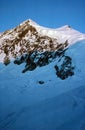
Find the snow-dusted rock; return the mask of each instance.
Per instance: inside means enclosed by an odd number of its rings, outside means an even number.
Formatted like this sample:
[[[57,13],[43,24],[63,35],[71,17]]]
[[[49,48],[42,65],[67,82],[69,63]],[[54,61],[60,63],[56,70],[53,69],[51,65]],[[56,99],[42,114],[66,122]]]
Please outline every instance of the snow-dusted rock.
[[[10,60],[22,55],[23,53],[27,53],[32,52],[36,50],[40,52],[51,51],[59,50],[60,49],[64,49],[75,43],[79,41],[85,40],[85,34],[83,34],[71,28],[70,26],[66,25],[62,27],[55,29],[46,28],[39,25],[33,21],[32,20],[29,20],[25,21],[15,28],[10,30],[8,30],[4,32],[0,35],[0,57],[3,55],[1,54],[3,51],[3,54],[8,56]],[[4,58],[0,59],[0,61],[3,62],[4,60]]]

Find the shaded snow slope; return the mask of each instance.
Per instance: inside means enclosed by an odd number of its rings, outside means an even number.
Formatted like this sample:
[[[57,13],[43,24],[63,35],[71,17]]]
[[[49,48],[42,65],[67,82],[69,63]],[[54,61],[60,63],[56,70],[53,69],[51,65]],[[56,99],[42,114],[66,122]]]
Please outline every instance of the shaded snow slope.
[[[41,67],[37,67],[35,70],[22,74],[22,68],[24,68],[24,63],[18,66],[13,63],[11,63],[7,66],[0,64],[0,130],[53,130],[84,130],[85,128],[85,41],[81,42],[79,42],[70,47],[66,52],[66,55],[71,57],[73,63],[75,67],[74,72],[75,73],[73,76],[63,80],[57,77],[56,72],[54,66],[56,65],[57,61],[55,60],[49,64],[45,66]]]

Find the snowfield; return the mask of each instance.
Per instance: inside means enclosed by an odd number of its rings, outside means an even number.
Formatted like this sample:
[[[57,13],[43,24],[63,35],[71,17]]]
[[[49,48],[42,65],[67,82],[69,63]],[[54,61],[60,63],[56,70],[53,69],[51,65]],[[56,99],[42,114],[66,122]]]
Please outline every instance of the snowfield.
[[[41,67],[37,67],[35,70],[26,72],[24,74],[21,72],[24,67],[24,63],[18,66],[13,63],[11,63],[7,66],[1,63],[0,66],[0,130],[85,130],[85,41],[83,41],[75,44],[70,47],[69,48],[66,52],[66,54],[72,58],[72,61],[75,67],[74,71],[74,75],[64,80],[61,80],[61,79],[57,77],[56,72],[54,68],[54,65],[56,65],[56,60],[48,65]]]

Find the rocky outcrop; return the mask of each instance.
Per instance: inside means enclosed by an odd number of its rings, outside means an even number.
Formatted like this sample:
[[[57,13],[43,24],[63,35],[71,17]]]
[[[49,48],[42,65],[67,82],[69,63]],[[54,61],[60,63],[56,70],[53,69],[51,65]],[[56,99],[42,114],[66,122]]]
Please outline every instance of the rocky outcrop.
[[[55,51],[50,52],[46,51],[47,52],[41,52],[35,51],[33,52],[32,52],[28,54],[23,55],[19,58],[18,58],[13,62],[16,64],[20,65],[22,63],[26,63],[25,68],[22,72],[24,73],[25,72],[29,70],[30,71],[34,70],[37,66],[41,67],[47,65],[53,61],[58,55],[58,52],[57,51],[53,52]]]
[[[61,65],[57,64],[58,65],[54,65],[56,66],[54,67],[56,71],[56,75],[63,80],[69,77],[70,76],[74,75],[74,66],[72,65],[72,61],[71,57],[67,56],[62,56],[64,57],[60,59],[63,60]]]
[[[43,52],[41,53],[36,51],[28,54],[23,55],[19,58],[17,58],[14,62],[14,63],[19,65],[23,63],[25,63],[25,67],[23,71],[22,69],[22,73],[25,73],[27,71],[33,71],[35,69],[39,66],[40,67],[47,65],[53,61],[53,60],[58,61],[56,65],[53,67],[55,68],[57,77],[61,78],[63,80],[69,77],[70,76],[74,75],[74,68],[71,57],[65,55],[65,51],[67,50],[58,50],[60,51],[55,51],[47,52],[49,51]]]

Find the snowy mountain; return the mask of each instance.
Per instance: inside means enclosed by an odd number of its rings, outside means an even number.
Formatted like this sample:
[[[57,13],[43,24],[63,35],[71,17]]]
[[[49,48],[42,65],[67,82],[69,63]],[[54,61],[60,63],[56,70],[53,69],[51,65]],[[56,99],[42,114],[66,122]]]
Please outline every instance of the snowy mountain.
[[[65,49],[68,45],[69,46],[74,43],[78,41],[85,40],[85,34],[83,34],[73,29],[69,26],[67,25],[57,29],[50,29],[40,26],[33,21],[31,20],[27,20],[15,28],[10,30],[6,31],[0,35],[0,61],[3,62],[5,57],[6,58],[9,57],[9,59],[15,58],[22,55],[23,53],[27,53],[32,52],[36,50],[39,52],[52,51],[61,49]]]
[[[85,130],[85,72],[85,35],[75,30],[71,27],[67,25],[57,29],[51,29],[43,27],[31,20],[27,20],[15,28],[4,32],[0,36],[0,130],[24,130],[22,129],[29,130]]]

